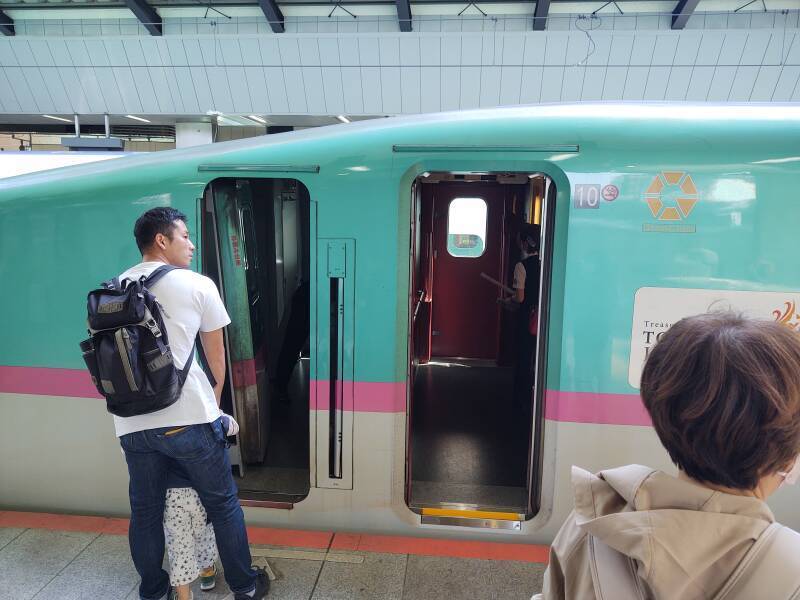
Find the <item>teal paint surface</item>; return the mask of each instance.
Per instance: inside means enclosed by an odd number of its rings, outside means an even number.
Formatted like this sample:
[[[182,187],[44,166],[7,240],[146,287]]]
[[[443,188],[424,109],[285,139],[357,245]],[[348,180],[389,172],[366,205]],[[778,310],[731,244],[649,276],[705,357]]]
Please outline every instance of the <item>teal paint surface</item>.
[[[570,391],[636,393],[626,382],[634,292],[644,286],[753,290],[798,290],[800,273],[795,260],[794,201],[800,166],[800,109],[782,106],[723,107],[582,105],[513,108],[372,121],[94,163],[0,181],[0,311],[6,316],[0,364],[83,369],[77,343],[85,336],[85,296],[90,289],[140,260],[132,235],[133,221],[149,207],[169,204],[193,216],[207,182],[225,173],[197,171],[202,164],[320,165],[319,173],[263,173],[267,177],[295,177],[308,187],[315,212],[316,237],[354,239],[356,248],[354,378],[361,381],[404,381],[406,376],[408,304],[409,198],[411,181],[424,171],[543,171],[554,179],[558,189],[550,318],[548,388]],[[666,224],[653,216],[645,195],[654,177],[664,171],[689,172],[700,199],[680,224],[694,227],[694,233],[645,232],[646,226]],[[620,195],[591,209],[575,208],[575,185],[615,185]],[[393,152],[394,146],[470,146],[469,151]],[[519,152],[519,146],[576,146],[579,153]],[[495,150],[475,151],[475,146],[493,146]]]

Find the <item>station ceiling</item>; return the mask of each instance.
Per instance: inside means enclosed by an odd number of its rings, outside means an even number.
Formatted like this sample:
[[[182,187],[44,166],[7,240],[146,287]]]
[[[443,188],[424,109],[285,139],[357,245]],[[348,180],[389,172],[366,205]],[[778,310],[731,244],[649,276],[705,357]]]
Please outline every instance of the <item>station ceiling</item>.
[[[732,12],[762,10],[767,11],[767,0],[506,0],[284,0],[137,0],[0,0],[0,33],[9,36],[15,35],[15,19],[47,18],[46,11],[57,11],[60,19],[73,18],[68,12],[74,10],[74,19],[84,18],[80,11],[108,10],[107,16],[111,18],[115,10],[134,15],[152,36],[163,36],[163,18],[182,9],[201,9],[206,15],[230,17],[224,10],[239,10],[239,14],[263,15],[274,33],[284,33],[286,16],[342,16],[395,15],[401,32],[413,31],[415,19],[428,15],[485,16],[495,14],[525,14],[529,16],[529,29],[546,30],[551,15],[568,13],[593,15],[600,13],[611,15],[670,15],[672,30],[682,30],[696,11],[713,12]],[[769,0],[769,10],[797,10],[800,6],[797,0]],[[35,11],[43,11],[41,16],[35,16]]]

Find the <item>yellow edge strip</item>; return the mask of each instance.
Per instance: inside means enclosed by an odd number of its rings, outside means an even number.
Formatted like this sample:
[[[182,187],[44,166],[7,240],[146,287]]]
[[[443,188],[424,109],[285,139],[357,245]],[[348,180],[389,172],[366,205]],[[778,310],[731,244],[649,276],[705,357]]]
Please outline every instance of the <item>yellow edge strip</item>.
[[[463,518],[484,519],[501,520],[516,521],[521,520],[520,515],[516,513],[498,512],[471,510],[445,509],[433,508],[422,508],[422,515],[427,516],[454,517]]]

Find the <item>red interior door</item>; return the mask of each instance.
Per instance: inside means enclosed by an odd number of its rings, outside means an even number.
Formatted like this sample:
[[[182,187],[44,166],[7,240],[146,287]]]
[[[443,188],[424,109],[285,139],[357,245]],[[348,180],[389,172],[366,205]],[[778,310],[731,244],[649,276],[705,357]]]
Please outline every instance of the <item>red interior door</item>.
[[[500,306],[496,301],[501,294],[498,288],[480,276],[482,271],[498,280],[502,280],[503,237],[502,233],[504,205],[502,188],[474,183],[439,186],[433,201],[434,211],[433,234],[434,262],[432,292],[431,356],[497,360],[498,355]],[[470,240],[460,241],[452,239],[448,249],[448,221],[457,222],[458,216],[451,209],[451,203],[458,198],[479,198],[486,202],[486,225],[482,255],[475,257],[453,256],[454,245],[476,243]]]

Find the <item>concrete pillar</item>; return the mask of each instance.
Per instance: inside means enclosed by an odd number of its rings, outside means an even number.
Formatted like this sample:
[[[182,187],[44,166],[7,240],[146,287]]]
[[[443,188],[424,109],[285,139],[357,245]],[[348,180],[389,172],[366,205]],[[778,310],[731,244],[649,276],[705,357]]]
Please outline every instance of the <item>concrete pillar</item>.
[[[192,123],[176,123],[175,130],[176,148],[182,148],[205,144],[209,144],[213,142],[212,125],[210,122],[196,122]]]

